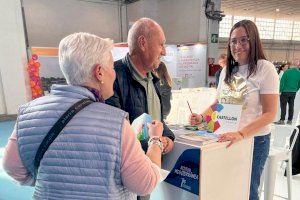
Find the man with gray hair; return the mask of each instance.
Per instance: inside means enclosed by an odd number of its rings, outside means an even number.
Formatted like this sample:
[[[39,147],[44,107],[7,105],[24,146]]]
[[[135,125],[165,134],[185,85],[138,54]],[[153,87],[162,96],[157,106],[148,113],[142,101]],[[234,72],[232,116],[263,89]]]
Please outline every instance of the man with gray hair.
[[[75,33],[64,38],[59,44],[59,61],[61,69],[69,85],[54,85],[49,95],[34,100],[20,107],[18,117],[15,128],[4,151],[3,164],[4,170],[18,182],[23,185],[35,186],[33,199],[75,199],[106,200],[135,200],[138,195],[147,195],[154,189],[161,179],[160,170],[161,163],[162,143],[154,139],[162,136],[163,124],[156,120],[148,125],[150,138],[155,142],[150,143],[146,156],[127,120],[127,113],[117,108],[105,104],[104,101],[113,95],[113,84],[116,76],[113,67],[113,61],[111,51],[114,42],[86,33]],[[77,112],[72,119],[68,117]],[[45,145],[45,140],[50,146]],[[69,118],[70,122],[64,122]],[[56,131],[56,135],[51,134]],[[61,128],[62,124],[66,125]]]
[[[160,58],[166,54],[165,46],[165,35],[160,25],[153,20],[148,18],[141,18],[134,23],[128,33],[128,41],[129,53],[122,59],[115,62],[116,79],[114,85],[114,95],[105,102],[121,109],[129,113],[129,118],[131,122],[142,114],[147,113],[151,115],[153,119],[163,121],[162,108],[159,79],[151,72],[160,65]],[[161,138],[164,148],[164,153],[168,153],[173,149],[174,143],[173,141],[175,137],[171,130],[164,124],[163,138]],[[147,141],[145,140],[140,142],[145,152],[147,149]]]

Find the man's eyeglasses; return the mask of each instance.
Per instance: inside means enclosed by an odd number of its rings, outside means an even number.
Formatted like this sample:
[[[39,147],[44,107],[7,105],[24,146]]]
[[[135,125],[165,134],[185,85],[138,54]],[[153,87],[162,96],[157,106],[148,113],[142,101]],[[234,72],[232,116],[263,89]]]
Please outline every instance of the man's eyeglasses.
[[[236,46],[238,43],[243,46],[247,44],[248,44],[249,38],[246,36],[245,36],[238,38],[234,38],[230,39],[230,46]]]

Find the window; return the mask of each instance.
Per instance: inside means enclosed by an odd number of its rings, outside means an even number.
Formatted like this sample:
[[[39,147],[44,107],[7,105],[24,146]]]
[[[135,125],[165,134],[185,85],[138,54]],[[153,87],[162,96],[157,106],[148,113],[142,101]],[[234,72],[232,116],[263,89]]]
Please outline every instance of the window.
[[[232,27],[232,16],[230,15],[226,15],[222,20],[220,23],[219,28],[219,37],[229,37],[229,34]]]
[[[245,19],[248,20],[250,20],[254,22],[254,17],[244,16],[234,16],[233,25],[238,22]]]
[[[287,40],[289,40],[300,41],[300,21],[292,21],[280,19],[275,20],[273,19],[261,18],[257,18],[249,16],[238,16],[226,15],[220,23],[219,28],[219,37],[228,38],[229,36],[230,31],[233,25],[239,21],[246,19],[255,22],[256,25],[258,29],[260,36],[261,39]]]
[[[295,21],[294,23],[293,32],[292,40],[295,40],[300,41],[300,22],[299,21]]]
[[[276,20],[275,25],[274,39],[279,40],[290,40],[292,39],[293,27],[293,21],[283,20]]]
[[[257,18],[256,19],[256,23],[260,36],[261,39],[273,39],[274,33],[274,29],[275,21],[273,19]]]

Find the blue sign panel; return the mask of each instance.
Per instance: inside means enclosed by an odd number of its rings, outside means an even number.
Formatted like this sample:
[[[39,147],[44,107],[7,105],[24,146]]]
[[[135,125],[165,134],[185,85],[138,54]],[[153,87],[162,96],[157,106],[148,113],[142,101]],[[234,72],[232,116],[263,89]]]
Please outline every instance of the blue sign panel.
[[[169,174],[165,180],[165,182],[197,195],[199,195],[199,175],[200,153],[200,149],[187,149],[180,155],[174,167]]]

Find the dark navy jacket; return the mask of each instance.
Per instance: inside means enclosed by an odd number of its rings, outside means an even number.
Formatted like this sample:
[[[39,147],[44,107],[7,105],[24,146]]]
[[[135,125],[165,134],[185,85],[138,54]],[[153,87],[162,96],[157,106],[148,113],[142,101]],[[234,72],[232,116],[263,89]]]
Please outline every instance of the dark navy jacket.
[[[115,62],[114,65],[116,73],[116,79],[114,83],[114,94],[112,97],[105,101],[108,104],[119,108],[129,113],[129,117],[130,123],[136,118],[140,116],[140,115],[144,113],[148,113],[148,108],[147,101],[146,92],[143,86],[137,81],[133,77],[129,68],[130,62],[127,56],[122,59]],[[161,103],[161,110],[163,111],[161,99],[160,86],[159,78],[152,74],[153,78],[153,83]],[[173,133],[164,123],[164,127],[163,136],[168,137],[174,141],[175,137]],[[147,141],[141,141],[142,146],[145,152],[147,149]],[[162,112],[161,113],[161,119],[163,119]]]

